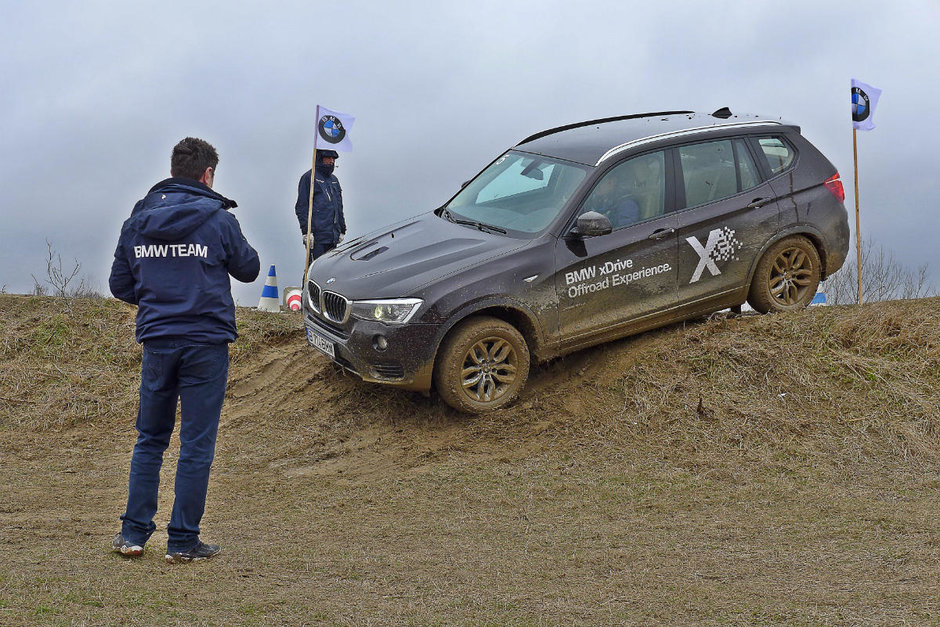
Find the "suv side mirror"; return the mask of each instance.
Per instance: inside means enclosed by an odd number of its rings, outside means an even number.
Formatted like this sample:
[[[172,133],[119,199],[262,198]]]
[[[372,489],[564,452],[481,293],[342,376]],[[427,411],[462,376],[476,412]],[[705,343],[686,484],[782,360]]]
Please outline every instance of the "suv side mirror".
[[[576,228],[577,233],[583,237],[593,237],[605,235],[612,232],[612,225],[609,219],[605,216],[595,211],[589,211],[577,217]]]

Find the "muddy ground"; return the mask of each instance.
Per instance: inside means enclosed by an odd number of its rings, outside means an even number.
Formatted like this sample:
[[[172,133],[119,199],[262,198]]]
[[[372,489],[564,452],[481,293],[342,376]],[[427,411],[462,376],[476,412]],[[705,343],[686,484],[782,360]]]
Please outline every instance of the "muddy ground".
[[[133,309],[110,300],[68,301],[0,295],[0,624],[719,624],[919,624],[940,622],[940,447],[940,299],[814,310],[790,316],[714,317],[590,349],[538,368],[518,403],[483,417],[460,416],[435,398],[364,384],[338,370],[304,344],[298,316],[238,312],[243,337],[232,347],[233,365],[203,526],[203,539],[223,545],[223,555],[206,563],[170,566],[162,562],[178,442],[172,443],[165,462],[157,531],[142,558],[130,561],[107,550],[125,503],[140,353],[133,339]]]

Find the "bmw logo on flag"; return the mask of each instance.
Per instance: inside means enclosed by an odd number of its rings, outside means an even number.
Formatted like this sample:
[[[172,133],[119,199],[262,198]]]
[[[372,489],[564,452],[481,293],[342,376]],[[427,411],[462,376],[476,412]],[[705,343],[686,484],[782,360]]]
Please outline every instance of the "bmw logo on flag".
[[[871,112],[869,104],[869,97],[860,87],[852,87],[851,93],[852,97],[852,118],[854,122],[861,122],[865,120],[870,116]]]
[[[319,121],[318,126],[318,131],[321,138],[328,143],[335,144],[342,142],[346,134],[346,130],[340,120],[336,117],[332,115],[323,115]]]

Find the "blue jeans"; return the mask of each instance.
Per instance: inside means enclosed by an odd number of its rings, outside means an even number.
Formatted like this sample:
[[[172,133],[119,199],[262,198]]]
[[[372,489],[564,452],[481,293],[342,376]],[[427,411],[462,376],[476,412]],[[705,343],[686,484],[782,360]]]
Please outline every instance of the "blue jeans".
[[[175,481],[175,499],[168,527],[168,552],[184,552],[198,545],[199,524],[204,512],[210,469],[213,460],[220,415],[226,389],[228,369],[228,345],[198,345],[186,340],[156,340],[144,342],[141,373],[140,402],[136,426],[139,434],[133,453],[130,470],[127,510],[122,517],[122,534],[127,540],[143,546],[156,528],[153,518],[156,513],[161,464],[175,424],[177,402],[180,406],[180,452]]]

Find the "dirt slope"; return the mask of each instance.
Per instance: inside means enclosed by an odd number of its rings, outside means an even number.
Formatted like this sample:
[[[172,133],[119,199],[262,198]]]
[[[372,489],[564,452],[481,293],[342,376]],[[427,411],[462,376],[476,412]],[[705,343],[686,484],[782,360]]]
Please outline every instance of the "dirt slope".
[[[298,317],[242,311],[204,527],[206,539],[223,543],[225,554],[217,561],[174,570],[161,563],[177,445],[167,452],[157,531],[141,561],[127,562],[105,550],[125,503],[140,353],[133,339],[133,309],[111,300],[71,301],[0,295],[0,550],[0,623],[362,624],[495,623],[858,623],[936,622],[940,528],[935,515],[940,498],[940,299],[821,309],[788,316],[721,317],[680,325],[572,355],[537,369],[517,404],[474,419],[454,413],[437,399],[360,383],[305,346]]]

